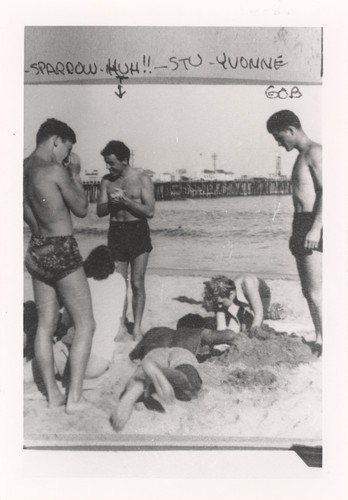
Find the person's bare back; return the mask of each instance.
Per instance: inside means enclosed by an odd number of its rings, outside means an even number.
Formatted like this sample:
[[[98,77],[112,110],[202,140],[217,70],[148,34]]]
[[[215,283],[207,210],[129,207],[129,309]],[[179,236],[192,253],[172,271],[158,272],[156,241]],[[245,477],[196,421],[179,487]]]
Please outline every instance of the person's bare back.
[[[84,216],[87,206],[82,185],[79,179],[80,164],[78,156],[74,153],[70,153],[69,163],[65,165],[47,160],[34,153],[24,161],[24,216],[35,236],[52,236],[71,235],[73,230],[70,211],[79,216]],[[76,188],[81,197],[76,196]]]
[[[24,220],[29,226],[32,233],[25,256],[25,265],[32,278],[34,295],[38,313],[38,325],[35,338],[35,355],[46,390],[49,408],[64,404],[66,398],[60,391],[55,376],[52,339],[57,323],[61,304],[65,305],[71,316],[75,329],[75,335],[69,358],[71,376],[65,410],[70,413],[84,409],[85,403],[82,394],[82,383],[90,352],[93,333],[95,326],[89,288],[82,266],[83,260],[78,248],[78,244],[72,233],[71,212],[80,218],[87,215],[88,203],[79,174],[80,164],[78,156],[70,152],[76,140],[75,132],[66,124],[55,119],[49,119],[40,126],[36,139],[36,149],[24,162]]]
[[[61,165],[51,164],[33,155],[26,159],[24,163],[24,180],[25,202],[25,210],[31,209],[38,224],[39,234],[34,230],[35,236],[54,236],[72,234],[72,227],[70,213],[64,201],[58,186],[57,175],[59,170],[65,168]]]

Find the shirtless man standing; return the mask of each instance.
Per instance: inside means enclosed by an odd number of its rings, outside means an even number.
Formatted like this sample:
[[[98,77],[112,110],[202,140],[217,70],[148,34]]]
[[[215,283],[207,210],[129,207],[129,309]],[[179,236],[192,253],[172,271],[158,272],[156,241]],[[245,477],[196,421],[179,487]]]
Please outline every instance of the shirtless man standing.
[[[292,174],[293,197],[294,209],[293,230],[289,245],[291,252],[295,256],[303,293],[307,301],[316,332],[316,341],[311,343],[312,350],[320,356],[322,351],[322,310],[321,299],[322,277],[322,259],[323,243],[322,220],[322,149],[321,145],[312,141],[304,132],[299,119],[292,111],[282,110],[272,115],[267,122],[267,129],[278,143],[288,151],[297,149],[299,154],[293,167]]]
[[[75,335],[70,354],[70,370],[71,380],[66,405],[66,413],[73,413],[86,408],[86,402],[82,396],[82,384],[90,352],[93,334],[95,328],[90,293],[77,243],[73,235],[71,212],[78,217],[86,217],[88,204],[79,175],[80,163],[78,156],[70,152],[76,140],[75,132],[67,125],[55,119],[49,119],[40,126],[36,139],[36,149],[24,162],[24,220],[29,226],[32,234],[25,259],[26,266],[32,277],[34,293],[38,314],[38,327],[35,339],[35,356],[39,366],[47,392],[48,404],[50,408],[63,405],[66,399],[60,391],[55,378],[52,338],[57,326],[61,301],[69,312],[75,327]]]
[[[108,245],[113,254],[114,260],[118,262],[118,269],[128,281],[128,267],[130,262],[131,273],[132,301],[134,320],[133,336],[136,341],[142,338],[141,324],[145,303],[145,275],[149,254],[152,249],[150,234],[147,218],[153,218],[155,206],[154,187],[152,181],[146,174],[137,171],[129,165],[130,151],[126,145],[119,141],[110,141],[101,152],[109,172],[101,181],[100,191],[97,206],[97,216],[102,217],[110,214],[110,224],[108,234]],[[125,313],[127,308],[126,302]]]

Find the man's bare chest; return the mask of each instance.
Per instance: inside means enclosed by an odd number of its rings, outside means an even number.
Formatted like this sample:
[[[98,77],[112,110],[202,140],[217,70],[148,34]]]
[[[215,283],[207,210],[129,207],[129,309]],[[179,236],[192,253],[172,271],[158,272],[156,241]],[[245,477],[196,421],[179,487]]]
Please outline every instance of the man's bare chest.
[[[130,180],[124,179],[118,179],[109,183],[107,189],[107,193],[110,194],[114,192],[118,189],[122,189],[129,198],[134,199],[139,199],[141,195],[141,186],[139,181]]]
[[[300,156],[301,157],[298,157],[293,167],[292,174],[291,179],[292,177],[292,182],[297,185],[306,184],[309,182],[312,182],[312,178],[309,165],[305,158]]]

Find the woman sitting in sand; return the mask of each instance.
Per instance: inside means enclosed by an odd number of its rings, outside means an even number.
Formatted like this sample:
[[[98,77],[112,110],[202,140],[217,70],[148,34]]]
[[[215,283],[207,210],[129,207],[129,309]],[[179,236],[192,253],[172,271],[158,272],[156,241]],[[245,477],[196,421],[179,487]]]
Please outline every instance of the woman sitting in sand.
[[[209,281],[204,282],[203,307],[208,311],[212,311],[216,313],[220,307],[225,312],[226,326],[235,332],[245,331],[248,330],[250,335],[262,335],[262,324],[265,319],[284,319],[286,315],[284,308],[279,304],[271,304],[271,292],[269,287],[265,281],[252,274],[244,274],[237,277],[233,280],[223,276],[218,276],[214,277]],[[216,317],[206,326],[216,328]]]
[[[115,337],[123,330],[122,318],[126,292],[126,287],[124,279],[121,274],[117,272],[110,250],[104,244],[93,249],[83,264],[91,292],[93,312],[96,323],[96,328],[93,338],[91,351],[85,374],[84,389],[91,388],[99,382],[99,377],[107,371],[113,359],[115,344]],[[61,323],[67,327],[67,334],[54,344],[53,350],[56,373],[63,377],[66,372],[68,358],[74,334],[74,329],[68,312],[64,309],[62,315]],[[26,381],[30,381],[30,374],[32,367],[27,363],[25,369]]]

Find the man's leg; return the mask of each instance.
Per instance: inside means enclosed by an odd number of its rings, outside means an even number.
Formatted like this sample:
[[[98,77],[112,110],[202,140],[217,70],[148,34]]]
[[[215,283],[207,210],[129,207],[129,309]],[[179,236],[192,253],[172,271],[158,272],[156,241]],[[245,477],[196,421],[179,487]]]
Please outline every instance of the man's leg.
[[[93,316],[90,292],[86,276],[81,266],[79,269],[57,282],[57,289],[64,304],[73,322],[75,329],[74,337],[70,352],[70,384],[66,407],[67,414],[84,409],[85,403],[82,397],[83,381],[90,353],[95,324]]]
[[[33,287],[38,316],[38,326],[34,343],[35,357],[37,362],[47,391],[48,407],[56,407],[64,404],[65,398],[63,394],[59,390],[55,376],[53,353],[53,337],[58,323],[59,313],[59,306],[55,289],[39,280],[33,279]]]
[[[133,296],[132,298],[132,302],[134,318],[134,327],[133,334],[135,340],[139,340],[142,338],[141,323],[144,310],[146,297],[145,292],[145,274],[147,266],[149,254],[147,252],[140,255],[131,262],[131,283]]]
[[[269,287],[266,282],[262,279],[259,278],[259,293],[261,300],[263,308],[263,313],[264,319],[267,319],[268,313],[271,303],[271,292]]]
[[[312,254],[296,258],[297,267],[300,278],[303,294],[307,301],[316,332],[316,343],[322,346],[322,256],[321,252],[315,251],[314,250]]]
[[[124,305],[122,317],[121,321],[122,329],[121,328],[122,334],[124,328],[126,324],[127,317],[128,301],[128,292],[129,286],[128,271],[129,263],[126,261],[115,261],[115,265],[117,266],[117,272],[118,272],[122,275],[125,280],[126,286],[126,291]]]

